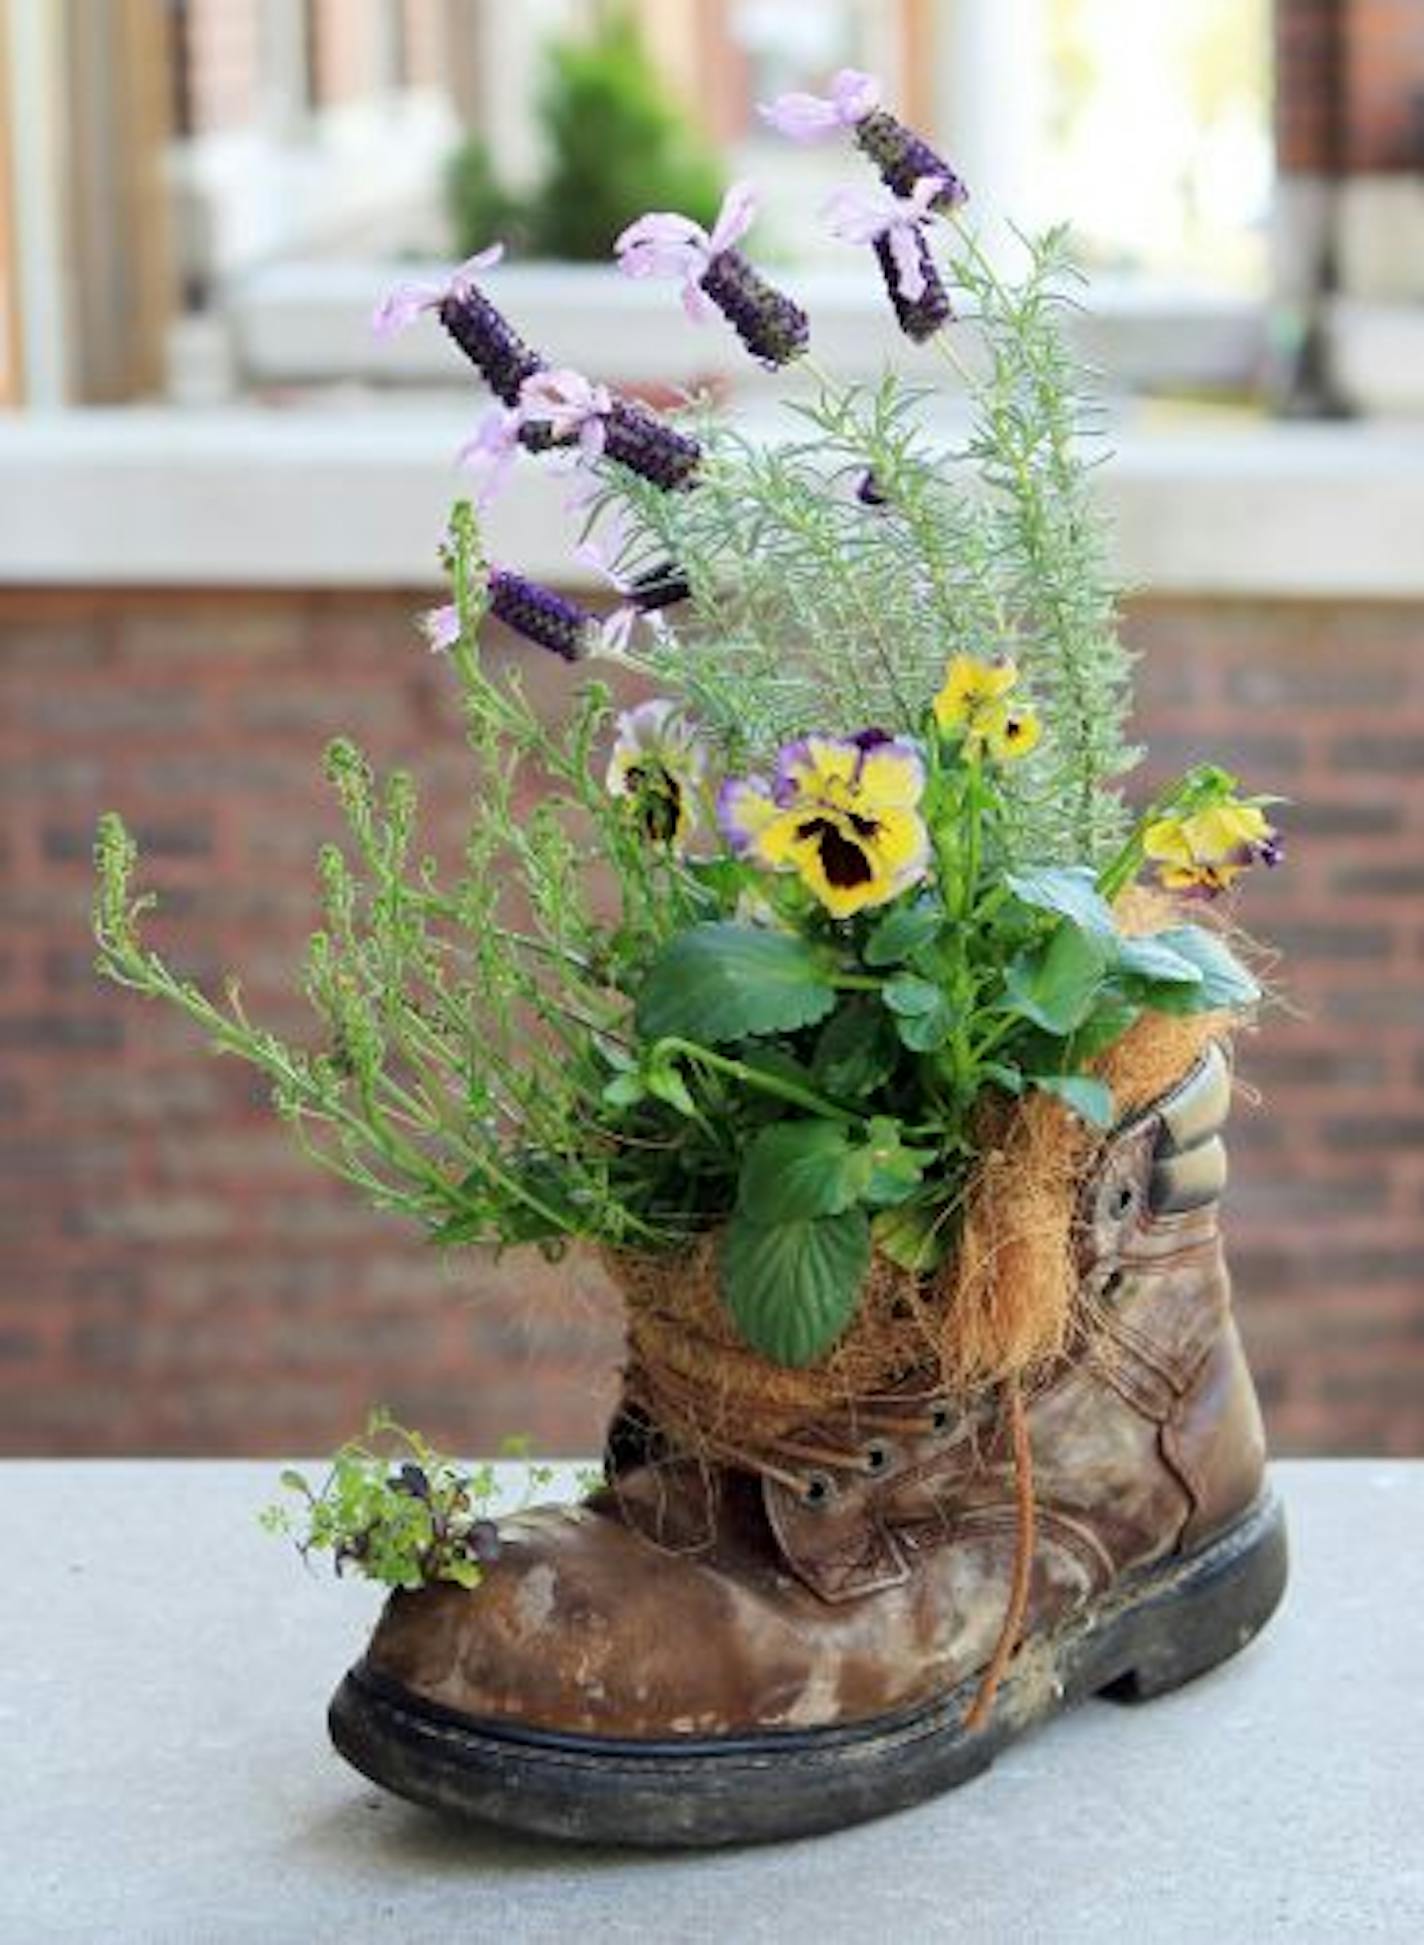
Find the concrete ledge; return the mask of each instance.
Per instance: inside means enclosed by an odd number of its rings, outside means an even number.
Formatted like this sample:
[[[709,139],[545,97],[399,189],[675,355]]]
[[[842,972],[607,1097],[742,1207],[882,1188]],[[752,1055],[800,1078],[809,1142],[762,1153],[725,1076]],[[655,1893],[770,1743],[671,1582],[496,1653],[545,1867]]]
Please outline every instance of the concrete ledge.
[[[0,1617],[0,1701],[12,1786],[0,1793],[0,1930],[7,1940],[214,1941],[557,1940],[783,1945],[783,1941],[1052,1940],[1054,1945],[1198,1945],[1199,1941],[1415,1939],[1424,1934],[1424,1874],[1417,1832],[1424,1729],[1414,1617],[1424,1596],[1424,1464],[1299,1462],[1278,1467],[1296,1561],[1285,1604],[1257,1644],[1200,1681],[1137,1711],[1094,1700],[1010,1749],[983,1778],[909,1813],[799,1845],[705,1855],[633,1856],[555,1848],[432,1817],[368,1787],[327,1748],[325,1699],[361,1646],[380,1602],[372,1587],[309,1573],[256,1527],[255,1512],[273,1493],[275,1464],[15,1463],[0,1466],[10,1556],[24,1565]]]
[[[437,328],[413,329],[394,341],[378,342],[369,330],[372,308],[394,282],[441,282],[449,265],[303,262],[264,267],[236,284],[224,303],[239,367],[248,384],[329,384],[335,381],[448,384],[463,371],[459,354]],[[726,326],[691,327],[680,313],[674,286],[630,281],[608,265],[516,262],[491,271],[487,287],[527,339],[551,357],[620,384],[679,384],[711,376],[753,393],[781,381],[759,376]],[[1095,276],[1086,306],[1068,319],[1073,342],[1111,390],[1246,390],[1260,373],[1266,349],[1266,311],[1258,300],[1180,285]],[[925,359],[898,333],[875,276],[856,268],[798,267],[771,270],[811,314],[815,355],[829,370],[861,374],[878,372],[887,360],[899,368],[925,369]]]
[[[452,455],[482,404],[471,391],[385,408],[368,394],[332,406],[185,414],[163,409],[100,410],[13,419],[0,429],[0,584],[434,588],[437,548],[450,502],[463,488]],[[1115,435],[1116,454],[1099,478],[1117,532],[1117,568],[1129,584],[1169,594],[1424,597],[1424,437],[1406,428],[1271,425],[1244,417],[1155,432],[1132,420]],[[576,583],[565,484],[524,466],[490,524],[491,552],[537,576]]]

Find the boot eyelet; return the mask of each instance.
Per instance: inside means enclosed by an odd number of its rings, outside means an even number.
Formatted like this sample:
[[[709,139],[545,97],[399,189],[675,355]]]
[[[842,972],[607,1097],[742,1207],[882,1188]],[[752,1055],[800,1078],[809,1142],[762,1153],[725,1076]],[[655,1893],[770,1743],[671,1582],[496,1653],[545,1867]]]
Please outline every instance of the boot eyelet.
[[[1137,1200],[1136,1186],[1130,1182],[1119,1185],[1109,1196],[1108,1213],[1111,1218],[1118,1221],[1124,1220],[1134,1207]]]
[[[866,1472],[874,1477],[884,1473],[890,1464],[892,1455],[889,1447],[883,1440],[873,1440],[864,1447],[862,1455],[862,1463]]]
[[[943,1436],[950,1432],[953,1421],[953,1415],[949,1405],[941,1403],[932,1407],[930,1413],[930,1429],[934,1435]]]
[[[823,1510],[835,1496],[836,1488],[834,1482],[828,1474],[819,1471],[808,1474],[801,1498],[803,1506],[810,1510]]]

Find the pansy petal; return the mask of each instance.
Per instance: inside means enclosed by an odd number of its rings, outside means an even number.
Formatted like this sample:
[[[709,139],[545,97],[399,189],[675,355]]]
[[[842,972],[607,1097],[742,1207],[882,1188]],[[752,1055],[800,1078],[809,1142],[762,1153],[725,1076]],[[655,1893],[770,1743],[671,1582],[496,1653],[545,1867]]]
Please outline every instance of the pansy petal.
[[[767,785],[760,778],[725,779],[717,794],[716,813],[718,825],[735,853],[745,855],[768,825],[777,818],[778,812]]]
[[[862,758],[858,783],[860,798],[877,814],[882,807],[912,809],[922,797],[925,780],[924,766],[919,753],[908,743],[896,740],[877,747]]]

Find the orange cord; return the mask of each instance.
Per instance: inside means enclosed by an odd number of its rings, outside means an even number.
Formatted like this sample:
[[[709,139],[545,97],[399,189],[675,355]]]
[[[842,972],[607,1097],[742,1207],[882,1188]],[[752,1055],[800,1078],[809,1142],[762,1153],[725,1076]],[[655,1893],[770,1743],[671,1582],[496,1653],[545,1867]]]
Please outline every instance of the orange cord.
[[[1035,1513],[1032,1452],[1025,1407],[1020,1386],[1012,1380],[1008,1388],[1008,1410],[1012,1441],[1016,1496],[1016,1535],[1010,1596],[995,1647],[963,1726],[970,1732],[977,1732],[987,1721],[1001,1682],[1022,1632],[1030,1592],[1035,1544]]]

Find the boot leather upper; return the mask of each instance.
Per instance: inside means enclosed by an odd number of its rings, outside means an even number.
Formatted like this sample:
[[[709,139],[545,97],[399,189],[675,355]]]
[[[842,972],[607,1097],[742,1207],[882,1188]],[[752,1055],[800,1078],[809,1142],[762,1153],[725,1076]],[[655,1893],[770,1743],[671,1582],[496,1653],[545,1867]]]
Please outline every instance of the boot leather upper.
[[[970,1679],[988,1662],[1005,1613],[1016,1545],[1015,1478],[1006,1436],[992,1397],[970,1412],[942,1413],[920,1433],[880,1439],[873,1475],[850,1464],[823,1478],[820,1504],[775,1479],[682,1458],[640,1465],[582,1506],[537,1508],[501,1522],[502,1553],[474,1591],[443,1584],[392,1596],[368,1651],[367,1666],[417,1696],[478,1720],[588,1736],[656,1741],[846,1726],[914,1708]],[[1035,1496],[1035,1547],[1024,1643],[1069,1621],[1133,1571],[1195,1548],[1243,1514],[1261,1490],[1265,1451],[1259,1412],[1231,1312],[1216,1209],[1226,1169],[1219,1136],[1231,1083],[1216,1049],[1178,1089],[1105,1142],[1080,1206],[1081,1276],[1099,1323],[1033,1393],[1028,1409]]]

